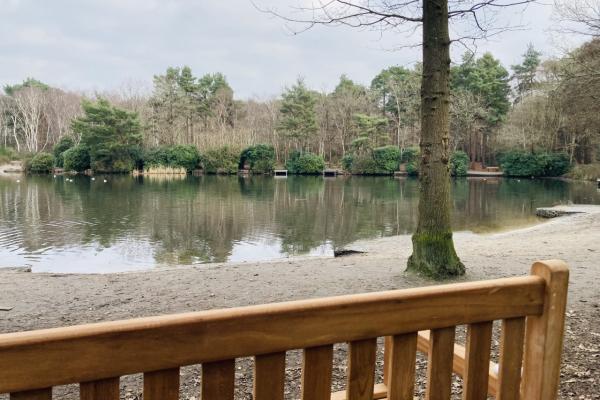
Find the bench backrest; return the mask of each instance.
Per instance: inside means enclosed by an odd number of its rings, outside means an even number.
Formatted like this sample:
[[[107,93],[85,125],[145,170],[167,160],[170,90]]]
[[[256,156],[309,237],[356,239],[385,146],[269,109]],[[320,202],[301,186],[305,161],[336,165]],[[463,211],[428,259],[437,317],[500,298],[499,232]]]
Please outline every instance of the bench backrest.
[[[425,347],[428,354],[427,399],[449,399],[453,369],[463,375],[463,399],[486,399],[488,391],[499,399],[551,400],[556,397],[558,384],[568,277],[568,268],[560,261],[535,262],[529,276],[373,293],[145,318],[0,335],[0,393],[12,393],[11,399],[51,399],[53,386],[80,382],[81,398],[89,400],[119,399],[119,376],[144,372],[144,400],[176,400],[179,395],[179,367],[202,363],[202,396],[203,400],[232,399],[234,392],[234,363],[236,358],[254,356],[254,399],[283,399],[286,350],[303,349],[302,400],[330,400],[333,344],[347,342],[349,346],[346,391],[336,397],[351,400],[371,400],[375,397],[402,400],[413,399],[416,351]],[[502,320],[500,359],[497,374],[490,383],[489,364],[493,320]],[[384,385],[374,385],[377,337],[386,337]],[[455,329],[456,325],[467,325],[466,345],[461,354],[455,354]]]

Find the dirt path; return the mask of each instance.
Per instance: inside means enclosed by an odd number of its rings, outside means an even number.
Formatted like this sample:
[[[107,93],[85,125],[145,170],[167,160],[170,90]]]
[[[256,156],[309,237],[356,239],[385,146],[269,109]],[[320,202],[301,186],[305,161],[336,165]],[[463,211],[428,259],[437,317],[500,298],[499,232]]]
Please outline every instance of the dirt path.
[[[336,258],[313,258],[261,263],[224,264],[178,267],[147,272],[95,275],[32,274],[16,270],[0,270],[0,306],[15,307],[7,312],[0,311],[0,333],[125,318],[326,296],[428,285],[436,283],[403,272],[411,250],[410,237],[402,236],[357,243],[352,247],[368,253]],[[600,399],[597,387],[600,382],[600,233],[600,206],[586,206],[579,214],[558,218],[530,228],[492,235],[456,234],[457,250],[467,268],[467,275],[460,280],[476,280],[527,274],[532,260],[558,258],[565,260],[571,268],[570,288],[561,392],[561,399]],[[197,397],[198,375],[196,369],[184,370],[183,391],[187,398]],[[342,345],[337,354],[340,364],[335,370],[335,385],[340,386],[343,380],[345,351]],[[136,398],[139,394],[139,379],[125,381],[124,398]],[[251,391],[251,376],[240,371],[238,377],[240,397]],[[288,357],[288,376],[298,378],[300,373],[298,355]],[[287,398],[293,399],[298,393],[293,385],[287,388]]]

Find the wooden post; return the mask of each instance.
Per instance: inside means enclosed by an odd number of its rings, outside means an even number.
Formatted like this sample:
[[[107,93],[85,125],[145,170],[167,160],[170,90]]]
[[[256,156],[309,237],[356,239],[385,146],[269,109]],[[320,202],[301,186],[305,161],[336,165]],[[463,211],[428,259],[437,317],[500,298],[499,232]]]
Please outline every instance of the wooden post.
[[[522,384],[521,390],[523,399],[532,400],[555,400],[557,396],[560,374],[560,364],[563,341],[564,323],[569,273],[567,265],[563,262],[558,260],[550,260],[533,263],[531,274],[544,278],[546,285],[543,313],[541,315],[527,317],[526,326],[524,365]]]

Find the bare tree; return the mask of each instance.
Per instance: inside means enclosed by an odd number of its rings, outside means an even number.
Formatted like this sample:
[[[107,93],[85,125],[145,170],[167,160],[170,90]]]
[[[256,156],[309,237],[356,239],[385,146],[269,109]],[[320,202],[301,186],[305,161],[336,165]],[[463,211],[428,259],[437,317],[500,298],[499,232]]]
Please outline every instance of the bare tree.
[[[44,149],[48,143],[48,137],[49,127],[45,120],[44,111],[47,99],[46,98],[47,93],[44,89],[33,87],[23,87],[14,94],[13,98],[16,106],[18,122],[22,132],[22,136],[24,144],[24,150],[34,153]]]
[[[600,36],[600,0],[555,0],[555,11],[559,25],[557,29],[560,32],[570,33],[596,37]]]
[[[44,114],[49,128],[50,136],[49,140],[53,144],[64,136],[74,136],[71,127],[71,121],[82,114],[82,110],[81,106],[82,96],[76,93],[70,92],[66,92],[60,89],[50,88],[47,93]],[[73,137],[78,144],[80,137]]]
[[[302,24],[300,30],[309,29],[316,25],[346,26],[396,32],[402,32],[420,27],[422,31],[423,67],[421,89],[421,130],[420,147],[421,151],[420,170],[421,193],[418,212],[419,218],[417,229],[413,236],[413,253],[408,262],[408,268],[423,274],[439,278],[464,274],[465,269],[455,252],[452,236],[450,213],[450,172],[449,163],[450,45],[452,41],[462,42],[490,36],[507,30],[510,26],[497,26],[495,16],[496,12],[503,8],[530,3],[534,0],[409,0],[318,0],[312,7],[301,6],[293,17],[279,13],[275,10],[265,10],[290,22]],[[451,40],[449,30],[449,20],[459,21],[453,26],[456,36]]]

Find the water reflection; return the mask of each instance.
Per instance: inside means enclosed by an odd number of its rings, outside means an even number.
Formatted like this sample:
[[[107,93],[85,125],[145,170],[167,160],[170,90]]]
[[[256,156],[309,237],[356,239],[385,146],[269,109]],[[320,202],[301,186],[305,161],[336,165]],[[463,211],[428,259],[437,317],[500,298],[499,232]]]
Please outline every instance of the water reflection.
[[[304,254],[332,254],[333,250],[359,239],[411,233],[415,227],[418,198],[418,182],[413,179],[355,177],[328,179],[317,177],[290,177],[286,179],[216,176],[173,178],[110,176],[103,178],[74,177],[72,183],[61,177],[34,176],[22,178],[20,182],[0,177],[0,267],[31,265],[35,271],[102,272],[141,269],[161,265],[186,264],[226,261],[262,260]],[[489,232],[536,223],[534,208],[562,203],[600,203],[600,195],[593,184],[548,180],[460,179],[453,182],[454,229]]]

